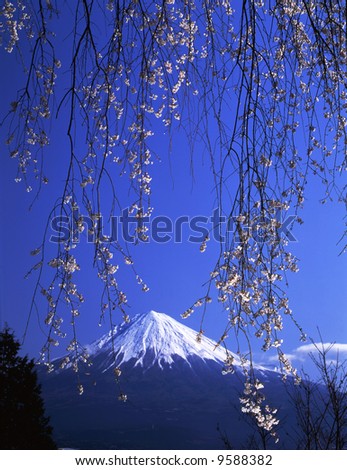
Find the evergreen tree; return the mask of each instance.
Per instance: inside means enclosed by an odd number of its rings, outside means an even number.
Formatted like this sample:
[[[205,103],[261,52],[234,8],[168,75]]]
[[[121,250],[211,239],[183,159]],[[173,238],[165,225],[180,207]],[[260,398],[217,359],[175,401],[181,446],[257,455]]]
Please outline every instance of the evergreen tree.
[[[55,445],[51,435],[52,429],[49,425],[49,419],[45,417],[43,400],[41,396],[41,388],[37,380],[37,374],[34,368],[34,361],[19,355],[20,345],[9,328],[5,328],[0,334],[0,449],[56,449]]]

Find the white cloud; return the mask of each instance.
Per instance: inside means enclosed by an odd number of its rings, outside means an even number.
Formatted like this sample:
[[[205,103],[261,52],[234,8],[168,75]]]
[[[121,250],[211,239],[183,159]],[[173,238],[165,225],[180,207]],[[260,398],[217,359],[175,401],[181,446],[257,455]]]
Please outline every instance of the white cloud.
[[[298,359],[297,355],[289,353],[285,355],[287,356],[286,357],[289,361],[298,360]],[[278,355],[272,355],[267,358],[269,362],[274,362],[278,361]]]
[[[347,359],[347,343],[320,343],[312,344],[312,343],[303,345],[296,348],[289,353],[286,353],[286,357],[292,362],[296,361],[303,362],[309,359],[309,355],[313,354],[316,355],[320,351],[324,350],[327,351],[327,359],[331,362],[336,361],[337,356],[341,360]],[[278,355],[272,355],[267,358],[268,362],[273,362],[278,360]]]
[[[297,348],[293,351],[294,355],[300,355],[304,354],[304,355],[312,353],[317,353],[317,351],[322,351],[323,349],[327,351],[329,355],[336,355],[338,354],[342,356],[347,355],[347,344],[343,343],[333,343],[335,344],[327,343],[317,343],[315,344],[309,344],[303,345]]]

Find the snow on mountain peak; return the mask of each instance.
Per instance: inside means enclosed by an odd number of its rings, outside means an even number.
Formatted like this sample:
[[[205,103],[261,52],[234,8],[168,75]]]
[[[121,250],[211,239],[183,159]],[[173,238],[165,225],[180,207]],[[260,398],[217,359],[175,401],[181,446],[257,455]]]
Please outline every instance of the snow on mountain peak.
[[[135,359],[135,366],[139,365],[143,366],[146,356],[146,367],[148,367],[148,358],[150,358],[150,366],[157,364],[161,367],[165,364],[171,365],[178,357],[190,364],[190,360],[195,356],[203,360],[208,360],[223,363],[226,356],[225,350],[221,347],[216,349],[213,341],[205,337],[201,337],[201,342],[197,342],[197,332],[173,319],[168,315],[151,310],[147,313],[136,315],[130,322],[122,324],[90,345],[85,348],[90,355],[97,355],[107,352],[112,359],[114,350],[119,361],[118,365]],[[113,361],[107,361],[106,369],[113,366]]]

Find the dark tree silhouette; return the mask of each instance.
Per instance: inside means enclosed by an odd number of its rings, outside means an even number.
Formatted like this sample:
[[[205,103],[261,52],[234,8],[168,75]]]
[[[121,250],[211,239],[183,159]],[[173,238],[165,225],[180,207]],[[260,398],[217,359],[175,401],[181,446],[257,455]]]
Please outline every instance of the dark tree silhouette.
[[[347,445],[347,376],[346,361],[341,359],[338,352],[334,358],[329,355],[334,351],[334,344],[323,343],[322,338],[319,344],[314,343],[316,352],[309,355],[318,373],[317,381],[312,381],[307,373],[302,371],[303,379],[299,387],[290,388],[289,393],[296,412],[297,424],[296,431],[298,449],[313,450],[325,450],[329,449],[338,450],[346,449]]]
[[[23,357],[19,356],[20,345],[9,328],[5,328],[0,334],[0,449],[55,449],[56,447],[52,438],[52,429],[47,418],[44,413],[44,404],[40,394],[42,389],[38,383],[33,360],[29,360],[27,356]]]

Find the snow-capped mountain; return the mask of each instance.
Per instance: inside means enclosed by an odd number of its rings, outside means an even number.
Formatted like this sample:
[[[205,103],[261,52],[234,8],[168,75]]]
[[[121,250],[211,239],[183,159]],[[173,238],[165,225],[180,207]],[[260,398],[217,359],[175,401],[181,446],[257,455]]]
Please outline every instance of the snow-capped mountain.
[[[244,422],[240,428],[241,417],[239,399],[243,389],[244,379],[242,370],[235,359],[235,374],[222,375],[226,353],[222,347],[216,348],[216,343],[204,336],[197,342],[197,332],[162,313],[151,311],[133,317],[130,323],[124,323],[83,349],[88,353],[91,366],[80,361],[78,374],[74,373],[71,366],[73,355],[64,370],[60,367],[63,359],[56,359],[54,372],[50,374],[40,373],[48,413],[51,417],[58,446],[79,448],[143,449],[218,449],[224,446],[218,426],[236,442],[243,438],[250,431]],[[265,386],[266,392],[277,401],[283,394],[283,386],[279,375],[261,367],[257,372]],[[115,368],[122,370],[119,378],[115,373]],[[80,395],[76,392],[82,388],[84,393]],[[127,395],[127,401],[118,399]]]
[[[128,323],[124,323],[85,348],[89,355],[94,358],[106,354],[104,366],[105,370],[114,366],[115,359],[118,366],[135,359],[134,367],[139,366],[147,368],[157,365],[162,368],[180,359],[190,365],[193,360],[198,358],[204,361],[213,361],[222,365],[226,357],[226,351],[221,347],[216,348],[216,343],[204,336],[198,341],[196,331],[178,322],[171,317],[163,313],[153,311],[137,315]]]

